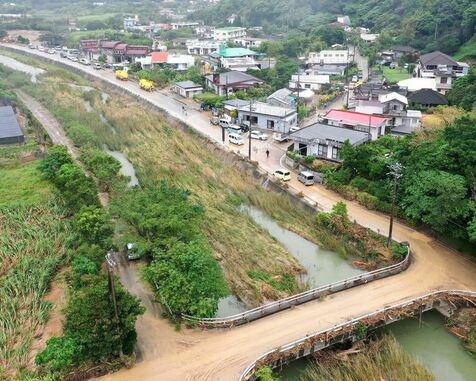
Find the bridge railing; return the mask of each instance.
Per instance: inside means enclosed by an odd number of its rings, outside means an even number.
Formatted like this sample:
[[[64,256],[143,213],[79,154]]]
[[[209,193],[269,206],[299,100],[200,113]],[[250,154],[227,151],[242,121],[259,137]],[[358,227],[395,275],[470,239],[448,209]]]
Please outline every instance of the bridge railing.
[[[237,326],[289,308],[321,297],[327,295],[354,287],[363,284],[402,272],[408,267],[411,261],[411,255],[410,248],[408,245],[406,257],[401,261],[395,264],[379,269],[354,276],[346,279],[322,286],[294,295],[260,306],[238,314],[222,318],[198,318],[188,315],[182,314],[183,319],[194,322],[202,327],[209,328],[219,328]]]
[[[255,371],[260,367],[284,357],[288,354],[293,353],[298,349],[302,348],[307,342],[312,342],[314,347],[318,341],[320,336],[328,337],[332,336],[334,337],[340,333],[355,331],[357,326],[367,319],[379,316],[379,315],[397,310],[414,305],[417,307],[423,305],[421,304],[432,299],[455,296],[453,297],[476,299],[476,292],[464,290],[439,290],[392,305],[382,308],[371,313],[365,314],[345,322],[333,326],[333,327],[319,331],[316,333],[299,339],[267,352],[261,356],[247,367],[240,376],[239,381],[244,381],[253,380]]]

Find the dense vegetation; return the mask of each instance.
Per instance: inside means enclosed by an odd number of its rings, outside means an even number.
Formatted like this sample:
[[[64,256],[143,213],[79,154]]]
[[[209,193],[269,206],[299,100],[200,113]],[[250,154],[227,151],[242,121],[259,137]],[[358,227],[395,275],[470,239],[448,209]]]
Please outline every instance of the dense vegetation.
[[[312,0],[278,0],[271,3],[265,0],[223,0],[215,6],[194,13],[193,17],[197,19],[204,19],[206,23],[217,24],[224,24],[228,17],[235,13],[239,16],[235,22],[240,25],[251,26],[262,25],[267,33],[286,33],[297,30],[308,34],[316,30],[321,25],[336,21],[335,16],[343,14],[349,15],[353,26],[361,26],[370,28],[376,32],[384,32],[392,39],[393,43],[409,44],[423,51],[441,50],[448,53],[454,53],[461,45],[472,37],[476,23],[476,5],[470,0],[457,0],[449,2],[442,0],[426,1],[408,0],[386,1],[367,0],[363,1],[331,0],[316,1]]]
[[[468,111],[476,110],[476,66],[473,66],[470,71],[468,75],[458,78],[453,85],[452,89],[448,93],[447,97],[450,103],[457,106],[462,108]]]
[[[354,199],[359,197],[358,191],[370,194],[363,198],[363,202],[374,208],[387,211],[392,195],[390,178],[388,174],[388,165],[399,161],[404,167],[403,176],[400,180],[397,196],[397,203],[403,216],[417,223],[423,223],[437,233],[476,242],[476,211],[474,198],[476,189],[476,120],[469,117],[463,117],[440,129],[426,130],[401,139],[385,137],[371,143],[354,148],[346,144],[342,150],[343,166],[338,170],[327,175],[328,185],[351,196],[354,191]]]

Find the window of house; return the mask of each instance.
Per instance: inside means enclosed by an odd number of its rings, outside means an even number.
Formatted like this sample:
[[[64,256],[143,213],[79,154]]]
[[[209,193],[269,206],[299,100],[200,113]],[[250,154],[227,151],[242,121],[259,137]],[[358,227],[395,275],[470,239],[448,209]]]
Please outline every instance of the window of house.
[[[311,85],[309,84],[305,84],[305,88],[308,89],[312,88],[311,87]]]
[[[393,105],[393,110],[396,111],[398,110],[398,105]]]
[[[322,144],[319,144],[318,147],[318,156],[327,157],[327,146]]]
[[[332,159],[337,159],[335,160],[339,159],[339,151],[338,147],[332,147]]]
[[[447,83],[448,78],[446,77],[441,77],[440,79],[440,83],[445,84]]]
[[[275,124],[273,120],[267,120],[267,128],[269,129],[273,129]]]

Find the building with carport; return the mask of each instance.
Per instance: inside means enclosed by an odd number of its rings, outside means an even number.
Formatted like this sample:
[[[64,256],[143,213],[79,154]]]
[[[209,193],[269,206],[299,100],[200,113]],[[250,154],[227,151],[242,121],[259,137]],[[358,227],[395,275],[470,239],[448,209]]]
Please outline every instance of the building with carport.
[[[12,107],[10,106],[2,106],[0,109],[0,145],[17,144],[24,142],[24,135],[21,129]]]

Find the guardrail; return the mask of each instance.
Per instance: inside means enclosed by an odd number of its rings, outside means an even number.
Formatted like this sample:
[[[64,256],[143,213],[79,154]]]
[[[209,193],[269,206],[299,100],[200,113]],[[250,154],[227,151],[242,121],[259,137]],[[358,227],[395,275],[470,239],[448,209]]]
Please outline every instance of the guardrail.
[[[231,327],[243,324],[303,303],[320,298],[322,296],[345,290],[363,284],[402,272],[408,267],[411,261],[411,252],[408,245],[406,257],[399,263],[339,281],[325,285],[285,298],[279,300],[238,314],[223,318],[198,318],[188,315],[183,314],[182,318],[189,321],[192,321],[202,327],[209,328],[218,328]]]
[[[420,307],[426,302],[430,302],[435,299],[441,300],[445,297],[469,298],[476,299],[476,292],[464,290],[439,290],[392,305],[385,307],[374,312],[363,315],[348,321],[320,331],[312,335],[307,336],[267,352],[261,356],[247,367],[240,376],[239,381],[248,381],[254,379],[254,373],[258,368],[274,361],[278,362],[288,354],[290,355],[299,350],[303,350],[307,343],[314,348],[320,348],[316,350],[325,348],[332,339],[350,332],[355,332],[355,328],[360,324],[367,319],[375,318],[379,315],[391,312],[398,309],[402,309],[413,306]],[[396,320],[394,315],[391,321]],[[308,350],[309,354],[313,351]]]

